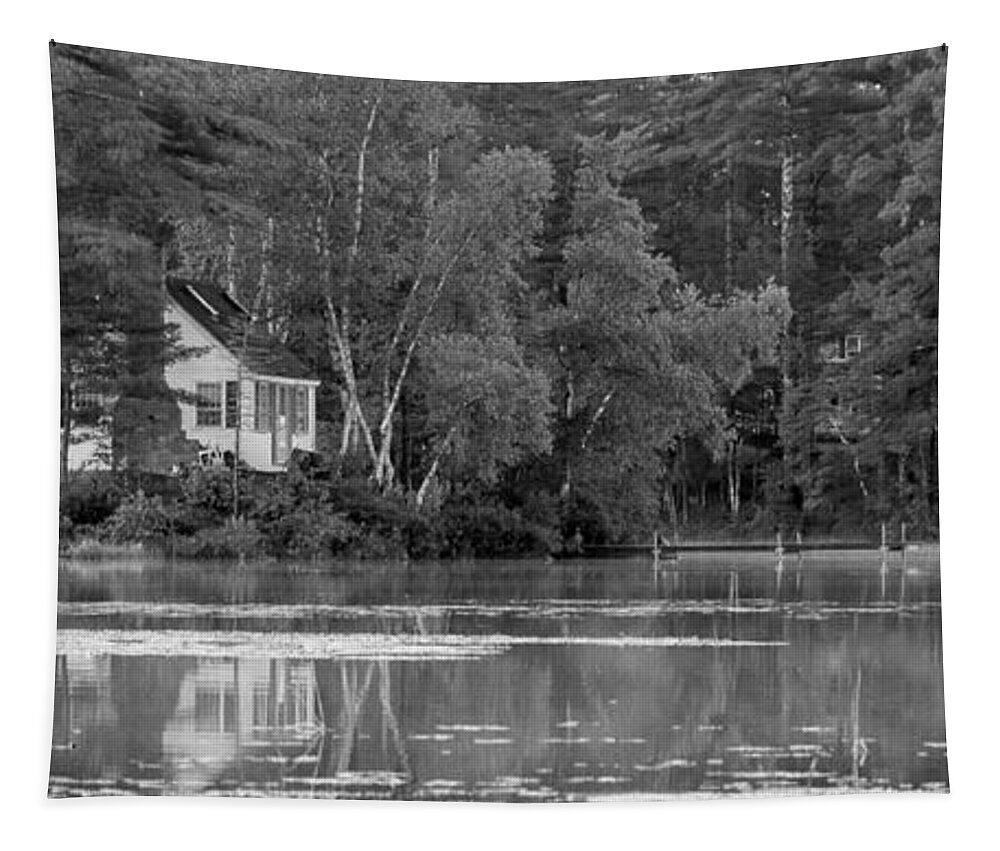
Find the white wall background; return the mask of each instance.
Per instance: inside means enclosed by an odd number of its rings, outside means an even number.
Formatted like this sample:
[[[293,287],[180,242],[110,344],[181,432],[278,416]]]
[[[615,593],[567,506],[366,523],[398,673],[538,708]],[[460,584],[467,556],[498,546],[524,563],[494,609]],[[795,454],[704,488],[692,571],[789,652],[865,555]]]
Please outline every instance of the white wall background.
[[[679,2],[506,0],[492,3],[387,0],[377,3],[208,3],[198,0],[152,3],[49,0],[8,5],[4,15],[2,161],[3,330],[4,422],[0,526],[3,530],[4,683],[0,731],[4,744],[0,781],[6,847],[143,848],[210,847],[381,847],[482,849],[635,847],[764,848],[984,847],[997,832],[992,819],[996,761],[993,612],[1000,559],[990,533],[997,527],[996,390],[982,385],[997,372],[998,275],[996,205],[996,29],[986,3],[969,0],[833,0],[829,2]],[[57,512],[58,346],[57,247],[47,42],[50,38],[69,43],[321,72],[424,79],[509,80],[612,77],[695,72],[834,59],[922,48],[946,42],[950,45],[942,240],[941,410],[942,514],[948,739],[953,791],[950,796],[878,796],[564,808],[311,802],[164,800],[49,802],[45,800],[52,710]]]

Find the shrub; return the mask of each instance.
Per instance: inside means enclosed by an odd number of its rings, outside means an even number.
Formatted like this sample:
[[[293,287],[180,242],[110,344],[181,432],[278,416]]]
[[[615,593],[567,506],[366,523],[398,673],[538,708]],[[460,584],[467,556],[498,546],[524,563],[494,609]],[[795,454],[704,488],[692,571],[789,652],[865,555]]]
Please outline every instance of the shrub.
[[[232,471],[224,467],[192,467],[183,474],[181,480],[181,490],[182,500],[188,509],[201,510],[220,517],[231,516],[233,505]]]
[[[558,550],[560,546],[559,536],[554,530],[527,520],[517,511],[499,505],[462,503],[445,505],[439,520],[442,531],[442,543],[440,555],[444,557],[466,556],[483,557],[494,557],[550,553]]]
[[[76,528],[71,520],[65,514],[60,514],[59,519],[59,543],[61,549],[74,540]]]
[[[331,482],[328,493],[331,504],[346,515],[351,521],[363,526],[378,529],[384,532],[402,529],[409,518],[409,510],[405,502],[399,497],[381,494],[370,480],[360,477],[352,477],[335,480]]]
[[[62,484],[60,492],[60,514],[64,516],[75,526],[100,524],[113,514],[118,507],[125,493],[125,489],[119,477],[109,471],[88,471],[74,473]]]
[[[440,558],[446,547],[446,537],[439,516],[431,516],[423,514],[414,514],[409,519],[403,531],[405,542],[406,551],[409,557],[416,560],[427,560]]]
[[[264,553],[264,537],[252,521],[228,519],[224,525],[200,530],[192,537],[180,541],[175,549],[178,554],[196,558],[213,558],[217,559],[256,556]]]
[[[356,559],[389,560],[406,558],[407,553],[402,534],[400,530],[394,530],[364,529],[358,536],[345,550],[343,555]]]
[[[323,555],[335,555],[341,553],[360,537],[362,530],[342,514],[333,511],[329,505],[308,505],[295,508],[273,520],[262,528],[270,550],[280,555],[315,557]]]
[[[573,494],[567,504],[561,508],[560,529],[562,537],[566,540],[572,539],[578,530],[584,542],[594,544],[607,543],[614,538],[607,515],[598,504],[587,496],[578,492]]]
[[[165,539],[171,530],[172,519],[160,496],[149,497],[141,490],[124,498],[115,511],[104,524],[104,534],[112,543],[140,543]]]

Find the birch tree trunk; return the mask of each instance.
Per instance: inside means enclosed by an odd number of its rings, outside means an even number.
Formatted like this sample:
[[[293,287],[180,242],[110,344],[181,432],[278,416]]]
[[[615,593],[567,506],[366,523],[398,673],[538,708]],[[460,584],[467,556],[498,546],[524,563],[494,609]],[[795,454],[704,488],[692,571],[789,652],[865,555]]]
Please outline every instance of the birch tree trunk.
[[[360,401],[350,341],[351,318],[349,293],[359,252],[364,216],[367,156],[381,100],[381,91],[374,98],[359,147],[356,167],[354,209],[351,243],[349,247],[346,266],[340,281],[340,305],[336,303],[332,257],[329,238],[328,221],[318,224],[319,249],[322,256],[327,289],[326,306],[327,310],[328,346],[335,369],[339,369],[345,384],[343,392],[346,397],[344,409],[340,457],[344,457],[350,448],[358,444],[357,434],[360,429],[373,464],[377,457],[371,434]],[[327,212],[332,211],[335,198],[334,186],[327,162],[323,156],[322,163],[327,179]]]
[[[780,246],[781,284],[787,288],[790,284],[789,275],[795,199],[794,190],[794,154],[793,131],[791,116],[791,98],[789,88],[788,69],[784,68],[784,76],[783,91],[781,95],[782,123],[781,155],[780,220]]]
[[[781,233],[780,240],[781,262],[781,280],[783,286],[788,287],[790,283],[789,278],[790,256],[792,240],[792,227],[794,211],[794,160],[790,138],[786,139],[783,143],[783,149],[781,164]]]
[[[564,400],[564,416],[566,423],[570,423],[574,414],[575,396],[575,389],[572,374],[567,373]],[[572,464],[568,451],[564,460],[563,481],[560,488],[560,497],[565,500],[569,498],[572,485]]]
[[[734,290],[734,259],[735,255],[734,238],[734,193],[735,186],[732,157],[727,155],[726,164],[726,194],[724,214],[725,218],[725,295],[729,296]]]
[[[394,427],[394,418],[402,393],[403,387],[419,345],[425,336],[429,322],[454,269],[474,236],[474,232],[470,230],[454,250],[439,274],[428,302],[407,348],[391,394],[384,406],[379,432],[379,447],[375,457],[374,479],[381,489],[392,485],[395,473],[391,460],[391,451]],[[407,306],[414,302],[418,288],[422,285],[423,275],[418,275],[407,299]],[[408,311],[404,310],[402,321]]]
[[[435,456],[432,463],[419,488],[415,500],[417,508],[423,507],[430,488],[437,474],[443,453],[438,452]]]
[[[727,480],[729,501],[731,516],[734,523],[738,521],[740,508],[740,498],[741,478],[738,457],[738,443],[734,441],[729,444],[727,463]]]
[[[580,454],[584,453],[597,425],[604,415],[615,393],[613,388],[603,396],[585,431],[580,443]],[[565,397],[564,410],[567,423],[571,420],[574,412],[575,394],[572,378],[568,377]],[[565,499],[569,497],[571,490],[572,468],[572,462],[568,452],[564,465],[563,482],[560,492],[562,498]]]
[[[351,339],[351,316],[348,293],[358,255],[364,215],[366,177],[366,161],[381,96],[373,104],[359,149],[355,181],[353,235],[341,288],[342,295],[339,306],[334,295],[332,264],[327,238],[323,251],[326,262],[328,289],[326,304],[329,351],[343,379],[342,397],[344,410],[340,450],[341,458],[363,444],[372,467],[372,476],[379,488],[388,488],[396,481],[392,455],[396,413],[417,349],[425,336],[429,322],[454,269],[473,238],[472,229],[458,243],[436,276],[425,306],[406,346],[398,372],[392,377],[392,364],[396,352],[406,336],[408,323],[419,310],[419,301],[428,284],[428,268],[432,253],[442,240],[432,238],[433,215],[435,211],[440,152],[434,146],[427,154],[427,190],[425,202],[426,220],[420,265],[404,304],[386,355],[382,378],[382,408],[376,435],[362,407]],[[329,209],[333,206],[332,181],[329,186]]]

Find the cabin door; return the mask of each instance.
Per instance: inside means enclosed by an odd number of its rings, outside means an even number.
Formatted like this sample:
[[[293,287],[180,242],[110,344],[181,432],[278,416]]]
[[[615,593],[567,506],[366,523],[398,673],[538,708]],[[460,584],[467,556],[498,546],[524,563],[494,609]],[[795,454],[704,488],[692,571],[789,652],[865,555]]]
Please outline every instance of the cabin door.
[[[276,385],[274,388],[276,396],[275,413],[275,424],[273,438],[273,463],[278,466],[284,465],[288,460],[292,446],[291,422],[292,412],[292,397],[291,388],[284,385]]]

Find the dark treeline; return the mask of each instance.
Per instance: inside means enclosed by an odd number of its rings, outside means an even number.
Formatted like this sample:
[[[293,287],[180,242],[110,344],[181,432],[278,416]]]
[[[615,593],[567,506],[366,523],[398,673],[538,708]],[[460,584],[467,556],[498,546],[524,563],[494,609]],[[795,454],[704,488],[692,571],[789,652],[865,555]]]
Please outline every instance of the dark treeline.
[[[59,208],[64,460],[84,390],[115,400],[102,413],[119,448],[157,412],[175,407],[161,374],[165,359],[179,356],[162,324],[161,283],[169,274],[234,286],[262,323],[322,379],[318,402],[323,468],[320,518],[346,518],[342,496],[365,483],[370,496],[422,521],[490,512],[493,524],[524,523],[550,531],[552,540],[646,540],[654,527],[684,537],[770,533],[776,528],[816,534],[871,533],[881,522],[907,522],[919,535],[937,535],[937,274],[945,52],[937,49],[842,62],[692,76],[545,84],[434,84],[312,75],[53,45],[52,64]]]

